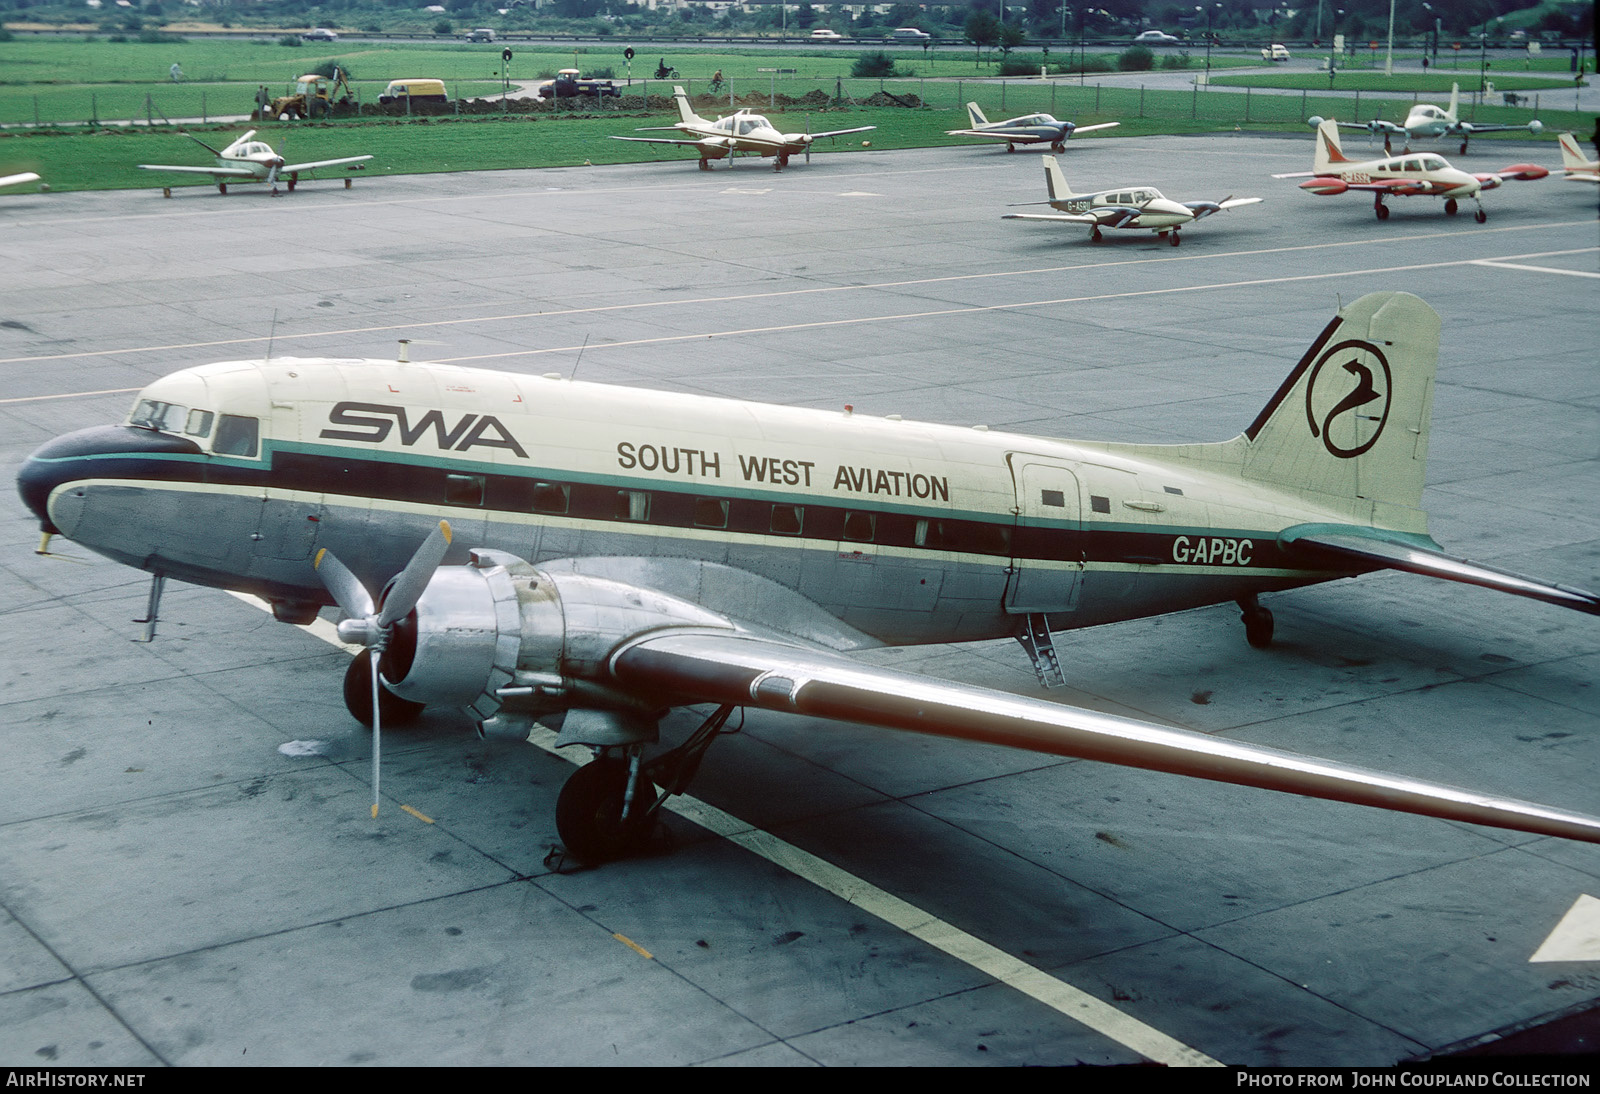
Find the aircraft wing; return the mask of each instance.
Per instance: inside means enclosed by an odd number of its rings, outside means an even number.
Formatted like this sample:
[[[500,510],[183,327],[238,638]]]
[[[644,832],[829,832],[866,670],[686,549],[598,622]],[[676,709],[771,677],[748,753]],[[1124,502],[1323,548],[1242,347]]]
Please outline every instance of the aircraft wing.
[[[1217,212],[1261,202],[1263,199],[1257,197],[1247,198],[1236,198],[1230,197],[1220,202],[1202,201],[1188,202],[1182,203],[1192,211],[1196,220]]]
[[[254,171],[243,168],[232,168],[217,166],[210,167],[139,164],[139,169],[206,175],[215,178],[233,178],[237,177],[254,178],[262,177]]]
[[[1120,126],[1120,121],[1110,121],[1112,122],[1100,123],[1084,126],[1075,126],[1073,130],[1074,135],[1098,130],[1102,130]]]
[[[1495,589],[1600,616],[1600,594],[1569,586],[1544,582],[1443,552],[1430,540],[1372,529],[1331,525],[1307,525],[1292,527],[1279,534],[1280,542],[1307,560],[1348,568],[1353,561],[1359,570],[1390,568]]]
[[[809,141],[829,137],[833,137],[874,130],[877,126],[865,126],[832,131],[828,131],[811,134],[785,134],[786,138],[792,139],[798,137]]]
[[[680,703],[705,702],[732,704],[969,740],[1437,817],[1600,843],[1600,818],[1280,751],[1271,748],[1105,714],[1034,698],[857,663],[843,654],[752,634],[721,630],[650,631],[609,656],[610,676],[626,690]]]
[[[0,187],[4,187],[23,184],[29,182],[36,181],[41,177],[37,174],[32,172],[24,172],[6,176],[0,177]]]
[[[311,170],[324,167],[329,167],[368,161],[374,158],[374,155],[364,155],[303,163],[285,165],[278,169],[280,175]]]
[[[960,135],[1002,140],[1016,140],[1020,135],[1013,132],[989,130],[961,129],[952,131],[947,131],[947,135],[955,136]]]
[[[1046,221],[1081,224],[1095,224],[1100,223],[1100,218],[1086,214],[1050,213],[1039,213],[1035,214],[1004,214],[1002,219],[1017,219],[1039,221]]]
[[[1528,123],[1520,124],[1493,124],[1489,123],[1457,122],[1450,127],[1450,135],[1463,135],[1470,136],[1493,132],[1519,130],[1525,130],[1532,134],[1536,135],[1543,131],[1543,124],[1537,120],[1533,120]]]
[[[700,146],[701,140],[664,138],[646,138],[612,135],[609,139],[646,143],[654,143],[683,146]]]

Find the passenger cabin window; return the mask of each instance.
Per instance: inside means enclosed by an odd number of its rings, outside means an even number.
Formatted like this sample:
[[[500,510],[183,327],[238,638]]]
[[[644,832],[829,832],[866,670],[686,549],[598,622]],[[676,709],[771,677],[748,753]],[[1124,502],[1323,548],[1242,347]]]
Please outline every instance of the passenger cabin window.
[[[485,476],[473,475],[447,474],[445,485],[445,503],[454,506],[480,507],[484,504]]]
[[[204,437],[209,435],[215,415],[210,411],[196,410],[191,410],[188,415],[184,430],[189,436]]]
[[[617,503],[615,513],[617,519],[640,522],[649,520],[650,495],[647,491],[619,490],[617,494]]]
[[[859,542],[872,542],[875,535],[875,514],[856,511],[847,511],[845,518],[842,536],[843,540]]]
[[[1063,508],[1065,507],[1065,502],[1064,491],[1056,490],[1043,489],[1041,492],[1041,504],[1045,506]]]
[[[772,508],[770,528],[773,533],[787,535],[800,535],[803,527],[803,507],[785,504],[774,504]]]
[[[219,420],[213,445],[213,452],[222,455],[253,457],[257,455],[259,426],[257,418],[236,415],[222,414]]]
[[[729,505],[727,500],[700,497],[695,499],[694,512],[694,524],[699,527],[714,528],[726,528],[728,523]]]
[[[570,504],[570,486],[541,482],[534,483],[533,510],[540,513],[563,515],[568,512]]]

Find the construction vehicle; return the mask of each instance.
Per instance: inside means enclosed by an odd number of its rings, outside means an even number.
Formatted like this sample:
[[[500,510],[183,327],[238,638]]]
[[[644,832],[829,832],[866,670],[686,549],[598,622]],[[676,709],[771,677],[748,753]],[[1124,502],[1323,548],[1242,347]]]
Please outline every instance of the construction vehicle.
[[[342,69],[336,68],[334,78],[314,73],[302,75],[297,80],[294,94],[274,98],[265,111],[263,119],[293,120],[324,117],[348,111],[353,103],[353,95]]]

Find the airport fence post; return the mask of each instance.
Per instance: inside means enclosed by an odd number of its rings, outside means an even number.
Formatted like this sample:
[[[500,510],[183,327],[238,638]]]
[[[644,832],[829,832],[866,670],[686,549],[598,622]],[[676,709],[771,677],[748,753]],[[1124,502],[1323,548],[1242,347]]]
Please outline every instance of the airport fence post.
[[[1097,115],[1100,110],[1100,93],[1102,85],[1101,83],[1097,81],[1095,93],[1095,102],[1094,111]]]
[[[208,121],[208,118],[206,92],[202,89],[202,121],[204,125]]]
[[[1144,116],[1145,86],[1141,84],[1140,88],[1139,103],[1139,111],[1138,115],[1141,120]]]
[[[1307,91],[1302,88],[1302,100],[1300,112],[1301,121],[1304,121],[1307,116],[1306,112],[1307,102]]]
[[[1354,100],[1354,116],[1352,120],[1359,121],[1360,107],[1360,89],[1357,87]]]
[[[1191,120],[1197,118],[1197,108],[1198,84],[1195,84],[1192,91],[1191,114]]]
[[[40,116],[38,99],[38,95],[36,93],[33,97],[35,121],[34,122],[36,129],[40,124]]]
[[[1006,81],[1001,79],[1000,84],[1001,94],[1000,107],[1002,114],[1005,110],[1006,98]]]
[[[153,104],[151,94],[147,92],[146,100],[147,122],[147,128],[153,126]]]
[[[92,92],[91,99],[91,118],[90,125],[98,127],[97,99],[97,94]]]
[[[1056,108],[1056,92],[1057,88],[1053,81],[1051,87],[1051,111],[1053,115]]]
[[[1250,105],[1251,101],[1250,94],[1251,90],[1248,85],[1246,88],[1245,97],[1244,124],[1249,124],[1250,120]]]

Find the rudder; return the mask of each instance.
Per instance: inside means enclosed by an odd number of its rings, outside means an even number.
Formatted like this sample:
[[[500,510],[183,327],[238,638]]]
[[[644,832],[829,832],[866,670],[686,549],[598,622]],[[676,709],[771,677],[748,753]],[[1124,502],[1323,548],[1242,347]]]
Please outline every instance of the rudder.
[[[969,115],[969,119],[973,128],[980,128],[988,124],[988,120],[983,112],[976,102],[969,102],[965,104]]]

